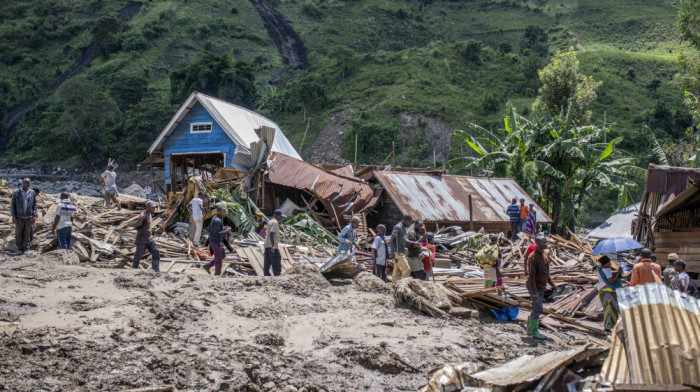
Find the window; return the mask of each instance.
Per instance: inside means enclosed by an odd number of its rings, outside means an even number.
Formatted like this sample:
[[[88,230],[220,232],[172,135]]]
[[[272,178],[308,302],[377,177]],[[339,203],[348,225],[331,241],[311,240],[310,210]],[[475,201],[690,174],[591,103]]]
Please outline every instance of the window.
[[[191,123],[190,126],[190,133],[207,133],[212,131],[212,123]]]

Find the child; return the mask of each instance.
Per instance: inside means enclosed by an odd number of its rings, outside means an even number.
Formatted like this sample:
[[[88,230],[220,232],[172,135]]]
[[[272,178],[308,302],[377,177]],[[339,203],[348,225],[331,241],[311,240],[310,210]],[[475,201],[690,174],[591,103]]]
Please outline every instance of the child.
[[[386,262],[390,255],[390,250],[384,237],[386,233],[386,227],[380,223],[377,227],[377,233],[373,240],[372,247],[373,273],[385,282],[387,282],[386,267]]]
[[[426,275],[425,281],[428,281],[431,274],[432,269],[435,262],[436,247],[434,244],[434,233],[428,232],[425,237],[425,241],[422,242],[422,246],[429,249],[431,253],[431,256],[427,256],[423,257],[422,261]]]

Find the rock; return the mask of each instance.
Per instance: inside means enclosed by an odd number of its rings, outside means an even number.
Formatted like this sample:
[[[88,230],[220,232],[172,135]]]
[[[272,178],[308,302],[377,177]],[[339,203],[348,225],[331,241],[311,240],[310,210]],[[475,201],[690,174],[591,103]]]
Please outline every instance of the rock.
[[[287,385],[283,390],[283,392],[297,392],[298,390],[298,389],[291,385]]]
[[[18,250],[17,246],[15,242],[15,239],[11,238],[12,239],[6,239],[6,241],[4,246],[5,250],[6,250],[11,253],[16,253]]]
[[[143,198],[147,198],[144,190],[137,184],[134,183],[122,190],[121,193],[126,194],[132,196]]]
[[[267,382],[268,383],[263,384],[263,388],[266,390],[271,390],[275,387],[275,383],[271,381]]]

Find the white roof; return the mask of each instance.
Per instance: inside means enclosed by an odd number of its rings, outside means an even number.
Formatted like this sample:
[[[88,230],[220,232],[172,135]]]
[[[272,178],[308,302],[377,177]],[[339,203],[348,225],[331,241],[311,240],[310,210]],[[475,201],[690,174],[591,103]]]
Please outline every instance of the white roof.
[[[151,146],[148,151],[149,155],[162,145],[165,139],[179,124],[197,102],[201,104],[238,147],[250,152],[250,144],[260,139],[254,130],[264,126],[276,129],[272,150],[301,160],[300,156],[283,133],[277,124],[263,116],[247,109],[195,91],[188,98]]]

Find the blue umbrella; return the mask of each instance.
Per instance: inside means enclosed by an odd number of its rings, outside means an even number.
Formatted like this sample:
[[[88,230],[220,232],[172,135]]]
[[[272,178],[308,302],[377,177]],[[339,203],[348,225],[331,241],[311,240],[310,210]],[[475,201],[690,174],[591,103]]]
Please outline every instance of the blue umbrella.
[[[608,254],[623,252],[635,249],[639,249],[644,247],[643,245],[631,238],[627,237],[616,237],[618,238],[613,238],[601,240],[595,247],[592,253],[593,255]]]

